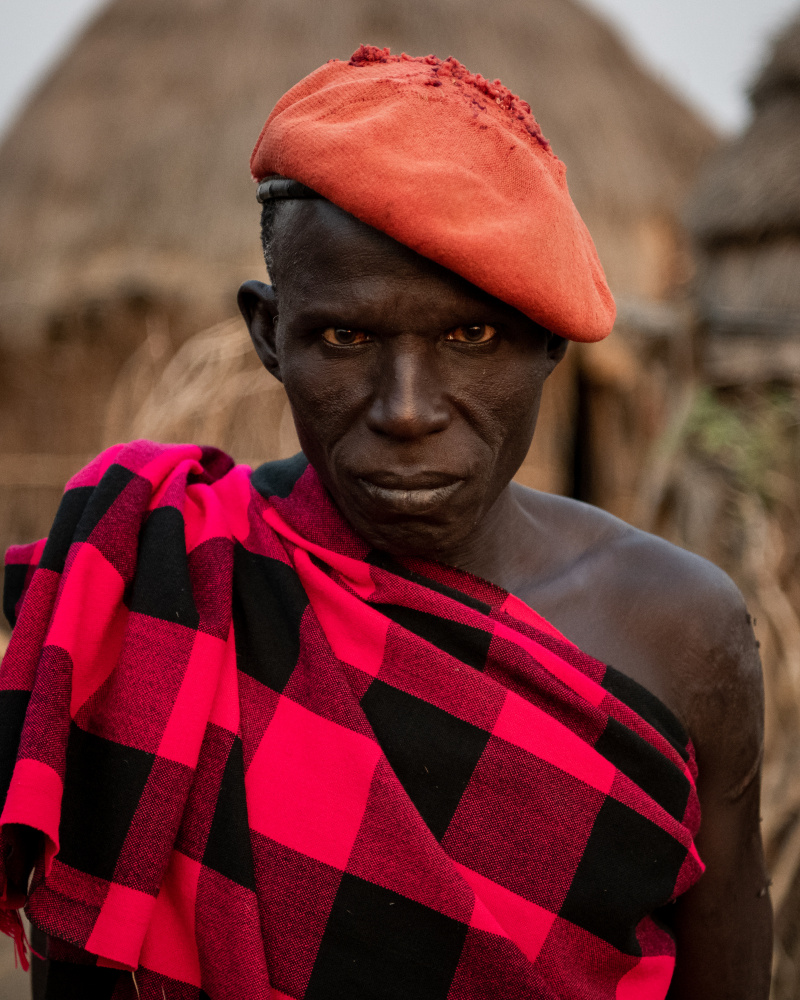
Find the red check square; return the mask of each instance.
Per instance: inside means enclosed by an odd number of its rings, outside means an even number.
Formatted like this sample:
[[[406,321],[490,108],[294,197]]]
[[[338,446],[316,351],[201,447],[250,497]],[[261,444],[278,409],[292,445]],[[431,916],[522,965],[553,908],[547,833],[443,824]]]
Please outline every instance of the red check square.
[[[195,932],[195,912],[198,882],[201,870],[201,864],[174,850],[153,910],[151,921],[142,948],[141,963],[150,969],[185,983],[201,986],[201,972]]]
[[[295,850],[340,869],[344,869],[361,823],[374,770],[380,755],[379,746],[367,738],[319,717],[286,698],[282,697],[245,777],[251,828]]]

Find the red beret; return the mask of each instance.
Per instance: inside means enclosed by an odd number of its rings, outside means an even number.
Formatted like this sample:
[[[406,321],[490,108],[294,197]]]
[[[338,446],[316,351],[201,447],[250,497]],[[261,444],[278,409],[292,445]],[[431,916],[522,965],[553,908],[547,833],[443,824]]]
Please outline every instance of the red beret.
[[[251,170],[256,181],[274,173],[301,182],[352,215],[509,304],[554,333],[576,341],[599,341],[612,330],[616,310],[591,238],[570,197],[563,163],[555,156],[527,105],[500,84],[471,73],[453,58],[393,56],[388,50],[363,45],[347,63],[333,59],[299,82],[279,100],[265,124],[251,157]]]

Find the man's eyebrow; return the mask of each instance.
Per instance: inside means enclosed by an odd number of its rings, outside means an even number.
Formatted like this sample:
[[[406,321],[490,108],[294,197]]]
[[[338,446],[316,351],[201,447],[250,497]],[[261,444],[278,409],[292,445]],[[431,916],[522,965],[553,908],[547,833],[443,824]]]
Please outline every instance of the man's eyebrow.
[[[360,309],[361,317],[356,317],[352,308],[348,309],[345,303],[336,303],[332,302],[328,304],[316,304],[291,310],[292,323],[309,328],[330,326],[335,325],[347,328],[370,326],[370,317],[365,317],[364,310]]]

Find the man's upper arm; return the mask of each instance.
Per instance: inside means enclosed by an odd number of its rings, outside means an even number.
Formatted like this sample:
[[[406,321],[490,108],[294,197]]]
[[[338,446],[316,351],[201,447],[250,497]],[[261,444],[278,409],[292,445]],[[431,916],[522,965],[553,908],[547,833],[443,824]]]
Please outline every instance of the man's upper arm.
[[[702,822],[696,845],[707,870],[698,883],[678,901],[676,917],[678,960],[670,998],[711,1000],[757,1000],[768,997],[772,946],[772,922],[760,830],[760,772],[763,743],[763,686],[757,646],[741,595],[725,576],[715,572],[708,581],[687,635],[687,681],[686,720],[697,754]]]

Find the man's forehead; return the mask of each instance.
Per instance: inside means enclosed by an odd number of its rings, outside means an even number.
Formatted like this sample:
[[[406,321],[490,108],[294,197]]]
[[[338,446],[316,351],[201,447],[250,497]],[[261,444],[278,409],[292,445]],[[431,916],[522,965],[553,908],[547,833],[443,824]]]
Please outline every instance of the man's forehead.
[[[277,204],[273,231],[273,249],[284,256],[302,249],[307,254],[326,256],[346,251],[353,254],[363,253],[365,257],[391,256],[399,260],[417,258],[417,254],[385,234],[362,222],[326,199],[311,199],[287,199]]]
[[[357,308],[365,317],[375,310],[377,319],[383,310],[396,306],[410,311],[416,307],[435,312],[437,321],[444,322],[448,314],[457,323],[475,316],[476,312],[517,314],[515,310],[438,264],[425,258],[379,231],[363,223],[324,199],[283,201],[276,213],[272,252],[276,283],[282,302],[291,297],[294,307],[352,311]]]
[[[276,213],[272,245],[274,264],[280,278],[290,277],[294,281],[310,280],[331,283],[349,279],[395,279],[409,282],[434,274],[442,278],[449,276],[456,282],[468,283],[399,243],[387,235],[371,227],[324,199],[284,201]]]

